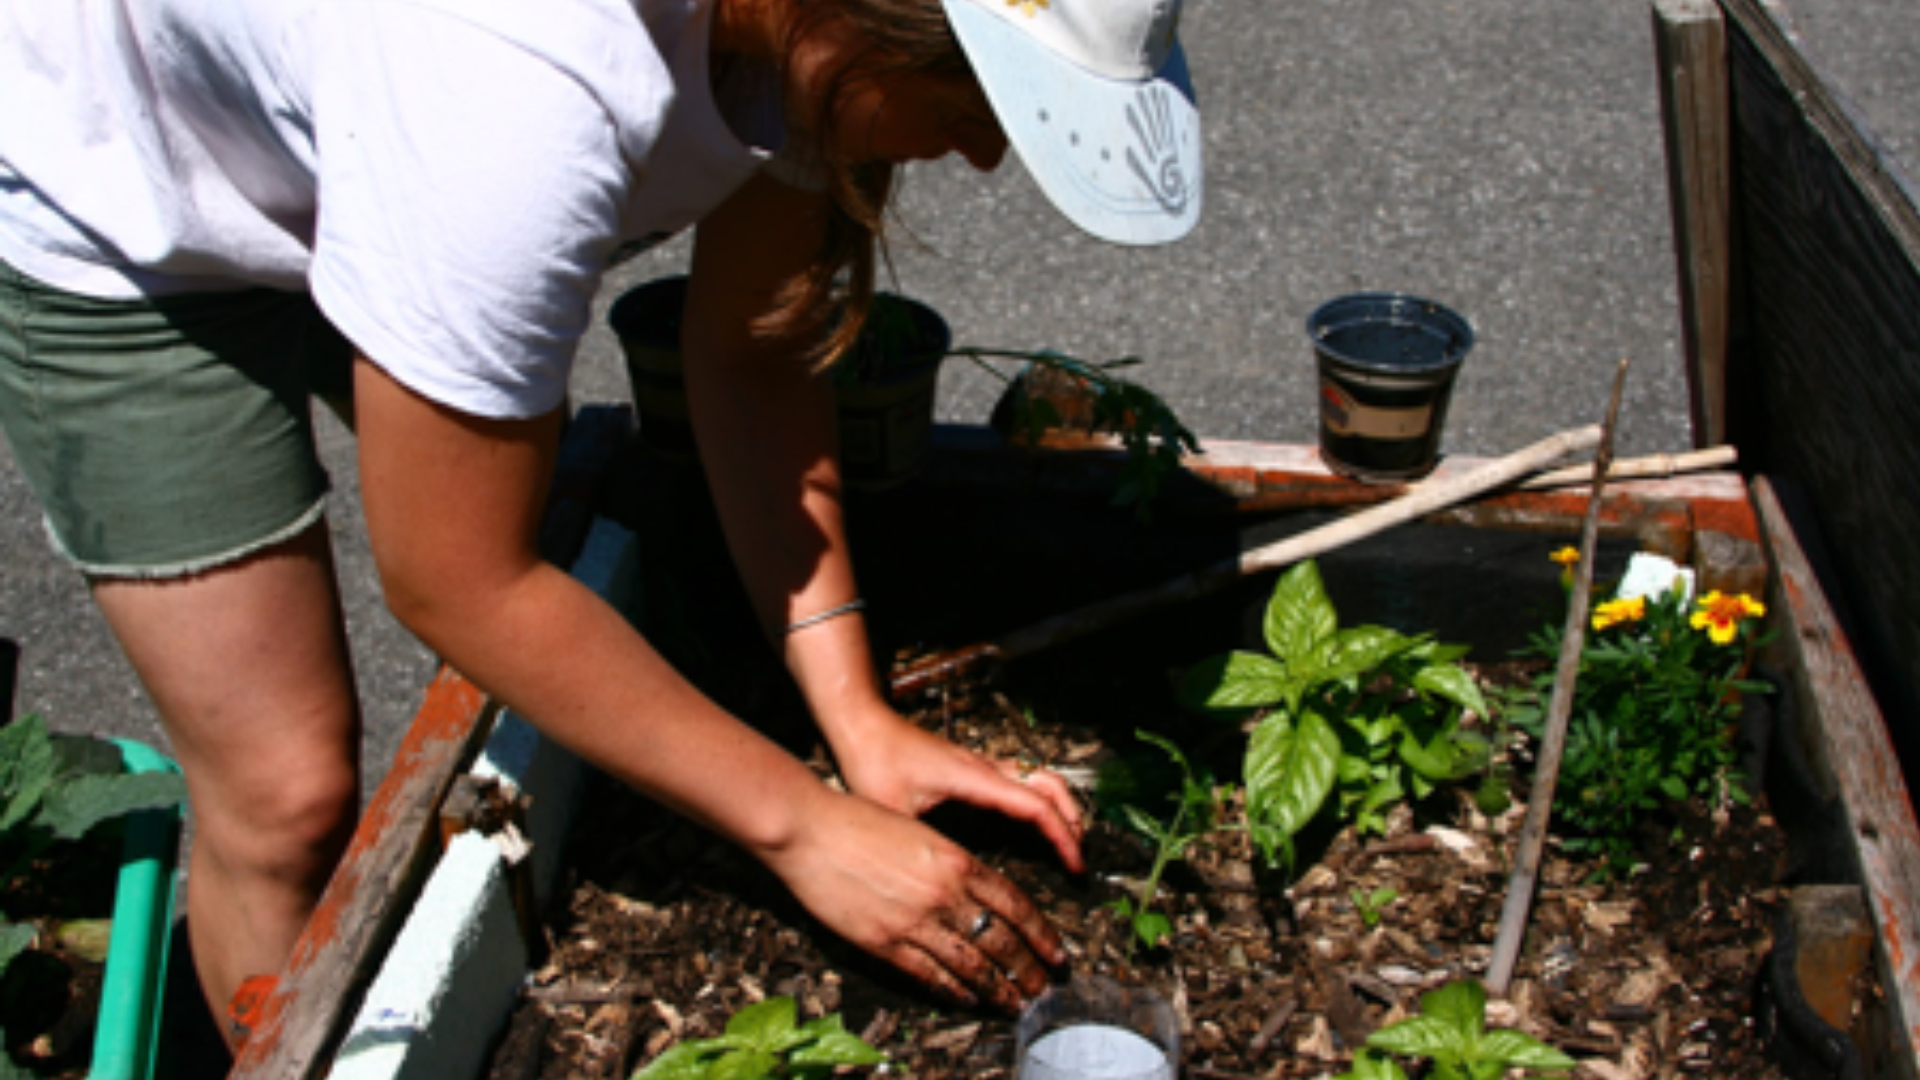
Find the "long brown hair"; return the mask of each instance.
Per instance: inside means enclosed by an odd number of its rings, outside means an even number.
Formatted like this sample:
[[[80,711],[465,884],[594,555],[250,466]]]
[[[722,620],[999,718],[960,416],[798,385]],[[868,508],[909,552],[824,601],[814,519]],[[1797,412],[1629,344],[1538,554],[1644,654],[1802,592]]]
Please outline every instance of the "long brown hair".
[[[826,92],[819,96],[813,116],[793,117],[789,123],[809,132],[819,146],[831,203],[825,239],[811,269],[786,290],[777,309],[759,328],[771,335],[830,329],[811,358],[823,369],[847,354],[858,337],[875,290],[876,269],[886,252],[886,215],[897,167],[887,162],[851,162],[835,156],[839,104],[864,85],[895,75],[917,73],[948,74],[970,70],[938,0],[792,0],[783,57],[791,57],[815,34],[852,28],[869,47],[827,76]]]

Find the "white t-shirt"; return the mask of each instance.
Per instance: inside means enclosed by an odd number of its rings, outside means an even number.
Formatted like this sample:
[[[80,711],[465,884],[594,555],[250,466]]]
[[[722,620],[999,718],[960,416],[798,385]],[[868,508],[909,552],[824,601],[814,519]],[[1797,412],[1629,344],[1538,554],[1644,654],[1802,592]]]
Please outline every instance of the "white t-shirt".
[[[770,159],[783,140],[777,78],[771,68],[732,63],[716,96],[709,75],[709,0],[21,0],[0,4],[0,259],[53,286],[104,298],[243,288],[310,289],[332,322],[402,383],[433,400],[476,415],[523,418],[557,406],[602,273],[615,255],[689,227]]]

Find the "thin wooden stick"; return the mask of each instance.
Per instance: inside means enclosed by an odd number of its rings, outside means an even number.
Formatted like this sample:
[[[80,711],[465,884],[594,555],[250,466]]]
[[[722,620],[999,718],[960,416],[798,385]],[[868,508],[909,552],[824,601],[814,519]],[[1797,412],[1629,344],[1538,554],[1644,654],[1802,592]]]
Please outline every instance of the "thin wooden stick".
[[[1288,538],[1242,551],[1236,556],[1156,586],[1100,601],[1015,631],[997,640],[931,657],[894,676],[891,686],[896,695],[914,691],[984,660],[1018,658],[1112,626],[1141,613],[1210,594],[1244,577],[1322,554],[1513,482],[1560,458],[1596,446],[1602,438],[1601,425],[1590,425],[1554,435],[1459,475],[1419,487],[1395,499]]]
[[[1734,446],[1724,445],[1689,452],[1656,454],[1614,461],[1607,473],[1608,480],[1662,478],[1693,472],[1727,467],[1737,463],[1737,452]],[[1543,472],[1516,485],[1521,489],[1532,490],[1586,484],[1592,480],[1593,474],[1590,463]]]
[[[1599,509],[1612,462],[1613,440],[1628,362],[1621,359],[1595,459],[1591,467],[1592,491],[1581,534],[1580,559],[1570,598],[1543,741],[1502,914],[1483,986],[1491,997],[1506,997],[1527,925],[1558,776],[1585,637],[1597,542]]]

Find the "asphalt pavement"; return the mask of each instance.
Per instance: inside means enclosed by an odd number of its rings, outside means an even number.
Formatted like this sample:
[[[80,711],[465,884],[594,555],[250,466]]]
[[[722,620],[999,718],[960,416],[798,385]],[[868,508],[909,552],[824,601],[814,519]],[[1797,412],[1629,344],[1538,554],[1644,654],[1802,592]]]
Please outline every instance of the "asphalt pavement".
[[[1207,160],[1206,207],[1199,229],[1172,248],[1121,249],[1084,238],[1049,208],[1014,160],[989,177],[948,162],[915,168],[906,179],[895,258],[899,287],[941,309],[960,344],[1058,350],[1093,359],[1141,356],[1136,377],[1160,392],[1202,438],[1312,442],[1316,433],[1312,359],[1301,324],[1318,302],[1352,290],[1401,289],[1451,305],[1474,322],[1478,339],[1456,382],[1444,452],[1489,455],[1601,418],[1617,361],[1631,360],[1619,450],[1628,455],[1689,447],[1649,8],[1637,0],[1190,0],[1182,27],[1203,110]],[[49,555],[34,504],[7,448],[0,443],[0,636],[22,647],[14,710],[40,712],[57,728],[140,738],[164,747],[151,707],[76,578]],[[1910,170],[1920,164],[1920,0],[1793,0],[1804,50],[1859,107],[1861,119]],[[433,667],[433,657],[382,610],[361,524],[350,437],[323,416],[322,453],[337,485],[332,522],[368,727],[365,760],[370,790],[389,760]],[[574,385],[576,402],[625,400],[628,394],[615,343],[601,322],[587,343]],[[986,375],[949,364],[937,405],[943,421],[982,422],[997,389]],[[641,279],[684,269],[686,244],[673,243],[625,267],[607,282],[602,305]]]

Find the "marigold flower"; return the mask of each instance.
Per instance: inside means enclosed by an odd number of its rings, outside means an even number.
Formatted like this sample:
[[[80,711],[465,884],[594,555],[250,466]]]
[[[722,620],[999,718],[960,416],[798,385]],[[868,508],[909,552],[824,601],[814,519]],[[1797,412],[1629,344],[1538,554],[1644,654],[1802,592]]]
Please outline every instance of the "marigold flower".
[[[1694,629],[1707,631],[1713,643],[1722,645],[1729,644],[1735,636],[1741,623],[1746,619],[1763,617],[1765,613],[1764,605],[1745,594],[1726,595],[1716,589],[1696,601],[1697,609],[1690,617],[1690,624]]]
[[[1646,599],[1643,595],[1602,602],[1596,606],[1591,621],[1594,631],[1602,631],[1623,623],[1641,621],[1646,615]]]
[[[1550,559],[1564,567],[1571,567],[1578,564],[1580,556],[1578,550],[1571,546],[1566,546],[1550,554]]]

